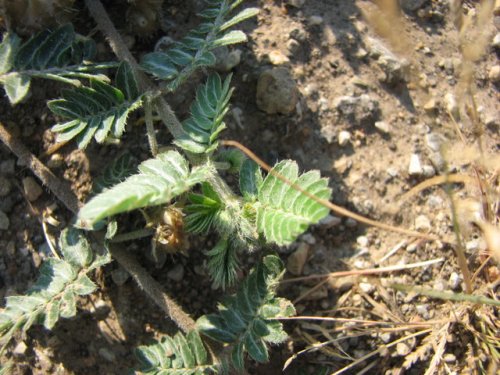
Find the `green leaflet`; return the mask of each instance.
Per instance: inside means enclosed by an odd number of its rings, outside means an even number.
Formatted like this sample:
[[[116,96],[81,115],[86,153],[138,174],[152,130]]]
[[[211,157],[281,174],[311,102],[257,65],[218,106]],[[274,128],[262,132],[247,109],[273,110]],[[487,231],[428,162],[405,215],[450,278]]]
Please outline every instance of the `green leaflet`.
[[[244,362],[242,354],[246,351],[255,361],[264,362],[269,358],[266,343],[277,343],[282,342],[286,339],[286,335],[280,322],[272,319],[279,317],[287,317],[295,314],[293,306],[289,301],[275,297],[275,291],[277,284],[283,273],[283,265],[277,256],[266,256],[262,261],[249,275],[244,281],[236,294],[228,298],[218,306],[218,313],[206,315],[198,319],[197,324],[198,331],[216,341],[232,345],[232,361],[237,370],[241,370]]]
[[[255,205],[257,212],[257,228],[259,232],[264,234],[268,241],[274,242],[281,246],[292,242],[312,224],[317,223],[328,214],[329,209],[300,192],[269,173],[258,189],[258,201]],[[273,171],[280,174],[291,182],[321,199],[329,200],[331,196],[331,190],[328,186],[328,179],[320,177],[319,171],[309,171],[299,176],[297,164],[293,161],[287,160],[281,162],[274,166]]]
[[[40,276],[34,285],[23,296],[11,296],[6,298],[6,306],[0,313],[0,341],[2,345],[6,345],[18,329],[25,332],[35,323],[41,323],[48,329],[52,329],[60,317],[70,318],[76,314],[76,298],[80,295],[87,295],[95,290],[96,286],[85,274],[98,267],[111,261],[108,255],[96,256],[92,253],[87,241],[82,232],[72,228],[64,230],[61,235],[59,241],[64,259],[50,258],[43,263],[40,269]]]
[[[231,74],[222,82],[219,75],[213,74],[208,77],[206,84],[202,86],[197,90],[196,99],[191,105],[190,110],[192,116],[183,122],[183,128],[186,135],[177,139],[174,143],[186,150],[195,153],[208,153],[214,151],[218,144],[217,139],[220,132],[226,128],[223,118],[228,110],[229,102],[232,92],[230,86]]]
[[[138,95],[137,85],[131,69],[128,63],[122,62],[118,68],[116,78],[117,88],[95,79],[91,79],[89,87],[78,87],[71,90],[63,90],[62,99],[52,100],[48,102],[49,109],[57,115],[70,120],[53,126],[52,131],[58,133],[57,139],[59,142],[68,141],[76,137],[79,148],[85,149],[93,137],[100,144],[112,135],[117,138],[121,137],[124,131],[128,115],[142,105],[141,99]]]
[[[160,205],[168,202],[175,197],[189,190],[192,186],[205,180],[211,171],[208,167],[193,168],[190,172],[187,160],[174,150],[159,155],[140,164],[138,173],[129,177],[124,181],[101,193],[90,200],[80,211],[78,217],[80,225],[88,228],[102,219],[121,213],[144,207]]]
[[[185,335],[178,333],[172,337],[166,336],[162,340],[151,345],[138,347],[134,352],[139,362],[137,370],[142,374],[154,375],[159,374],[174,374],[178,375],[205,374],[214,373],[218,367],[210,364],[207,351],[197,331],[192,331]]]
[[[99,75],[91,73],[93,66],[88,64],[88,60],[94,57],[96,49],[94,40],[76,34],[71,24],[66,24],[52,31],[45,30],[37,34],[22,44],[21,39],[13,33],[5,33],[0,46],[0,81],[7,94],[11,104],[17,104],[25,98],[29,91],[31,78],[38,77],[62,81],[74,85],[79,82],[70,78],[83,74],[87,77],[103,78]],[[96,66],[94,70],[100,69]]]
[[[207,8],[198,14],[205,21],[196,28],[190,31],[187,35],[165,52],[155,52],[144,55],[141,61],[141,67],[147,72],[159,79],[170,81],[168,85],[169,89],[173,91],[183,83],[197,68],[214,65],[216,61],[215,55],[210,51],[220,46],[244,42],[248,39],[242,31],[226,31],[231,27],[259,13],[256,8],[248,8],[231,17],[232,10],[241,2],[237,1],[216,0],[207,2]],[[185,140],[186,145],[190,140]]]
[[[105,189],[109,188],[121,182],[134,173],[136,167],[136,163],[133,157],[130,153],[126,152],[121,155],[115,159],[108,165],[106,167],[101,175],[94,180],[92,192],[95,194],[97,194],[101,192]]]
[[[205,254],[209,257],[207,267],[210,272],[214,287],[225,289],[228,287],[233,285],[236,280],[237,274],[239,268],[237,254],[237,248],[227,239],[221,239],[214,247]]]

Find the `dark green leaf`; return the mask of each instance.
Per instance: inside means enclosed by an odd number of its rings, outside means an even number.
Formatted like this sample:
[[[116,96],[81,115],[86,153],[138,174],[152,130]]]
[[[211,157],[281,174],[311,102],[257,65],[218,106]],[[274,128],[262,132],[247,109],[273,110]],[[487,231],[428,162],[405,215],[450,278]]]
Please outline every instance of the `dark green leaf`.
[[[117,88],[121,90],[124,93],[127,100],[132,101],[136,99],[139,95],[138,85],[136,81],[131,67],[128,62],[122,62],[119,66],[117,71],[115,81],[116,79]]]
[[[175,66],[171,61],[169,57],[166,53],[160,52],[156,52],[152,53],[149,53],[144,56],[141,61],[141,67],[147,72],[151,74],[160,79],[170,79],[174,77],[178,72]]]

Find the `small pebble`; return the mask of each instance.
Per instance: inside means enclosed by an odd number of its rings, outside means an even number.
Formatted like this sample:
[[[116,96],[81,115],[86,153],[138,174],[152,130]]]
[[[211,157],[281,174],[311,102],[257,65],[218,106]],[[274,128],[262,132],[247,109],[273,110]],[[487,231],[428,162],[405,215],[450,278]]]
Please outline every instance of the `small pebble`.
[[[10,175],[15,173],[15,165],[16,163],[14,159],[7,159],[9,160],[5,160],[0,163],[0,173]]]
[[[355,219],[349,218],[345,221],[345,223],[346,227],[351,228],[352,228],[356,227],[358,223],[357,222]]]
[[[338,136],[338,143],[340,146],[344,146],[348,144],[350,141],[351,137],[351,133],[347,131],[341,131]]]
[[[0,176],[0,197],[4,197],[8,195],[10,192],[12,188],[12,184],[10,180],[11,179],[5,178],[7,177]]]
[[[375,127],[381,132],[385,134],[391,133],[390,132],[391,129],[390,126],[387,122],[383,121],[379,121],[375,122]]]
[[[452,290],[456,290],[459,289],[461,283],[461,279],[460,275],[456,272],[452,272],[449,279],[448,284]]]
[[[426,165],[422,166],[422,175],[425,177],[433,177],[436,173],[434,167],[431,165]]]
[[[430,134],[426,134],[425,139],[427,147],[432,151],[436,152],[440,151],[441,147],[445,140],[443,136],[437,133],[428,133]]]
[[[489,69],[488,77],[490,80],[490,81],[495,83],[500,81],[500,65],[495,65]]]
[[[356,240],[357,244],[362,247],[366,247],[368,246],[370,241],[369,241],[368,237],[364,236],[358,236]]]
[[[412,154],[410,158],[409,168],[408,169],[408,173],[412,176],[417,176],[422,175],[423,171],[422,164],[421,166],[420,158],[418,154]]]
[[[35,201],[40,197],[43,192],[42,188],[40,186],[33,177],[27,177],[22,180],[24,192],[27,198],[30,202],[34,202]]]
[[[396,351],[399,356],[405,356],[409,354],[411,352],[412,348],[405,342],[401,342],[396,345]]]
[[[420,305],[416,305],[416,310],[419,315],[423,318],[425,319],[429,319],[430,318],[429,309],[429,305],[427,304],[418,304]]]
[[[424,105],[424,109],[428,114],[432,114],[436,111],[437,107],[437,104],[436,99],[432,98],[431,99],[427,101]]]
[[[323,23],[323,19],[322,17],[317,15],[312,15],[314,16],[309,17],[308,21],[311,26],[317,26],[322,24]]]
[[[336,216],[330,215],[330,214],[325,217],[319,222],[319,225],[325,226],[325,227],[329,228],[340,225],[342,221],[342,219]]]
[[[23,342],[25,341],[22,341],[18,343],[14,349],[13,352],[14,355],[20,356],[25,354],[28,348],[28,346]]]
[[[374,285],[370,283],[363,282],[359,283],[359,289],[368,294],[372,293],[375,289]]]
[[[434,282],[433,290],[434,289],[440,291],[444,291],[446,288],[446,284],[444,280],[440,279],[439,279]]]
[[[391,333],[386,332],[384,333],[379,334],[380,339],[385,343],[387,344],[388,343],[391,341],[392,337]]]
[[[64,163],[64,159],[62,155],[58,153],[54,153],[56,154],[52,154],[50,158],[47,162],[47,166],[51,169],[56,169],[62,167]]]
[[[10,225],[10,221],[8,216],[2,211],[0,209],[0,230],[8,230]]]
[[[295,276],[301,276],[306,262],[307,262],[309,251],[309,245],[303,242],[301,242],[298,247],[288,258],[286,267],[288,272]]]
[[[451,353],[446,353],[443,357],[444,362],[448,363],[452,363],[456,361],[457,359],[455,355]]]
[[[406,247],[406,251],[409,253],[413,253],[417,251],[418,245],[416,243],[412,243],[410,244]]]
[[[494,48],[499,49],[500,47],[500,33],[497,33],[493,39],[492,46]]]
[[[286,64],[290,62],[289,58],[279,51],[278,50],[274,50],[270,52],[268,56],[271,63],[271,64],[276,66]]]
[[[419,231],[423,231],[426,232],[430,231],[431,227],[431,223],[428,217],[424,215],[419,215],[415,220],[415,229]]]
[[[451,93],[447,93],[444,98],[444,102],[446,110],[452,115],[454,119],[459,119],[459,109],[455,95]],[[438,150],[433,150],[436,151]]]
[[[182,264],[177,264],[174,268],[167,272],[167,277],[172,280],[176,282],[180,282],[183,279],[184,275],[184,268]]]
[[[309,244],[309,245],[313,245],[316,244],[316,238],[310,233],[306,233],[301,237],[302,241],[303,241]]]
[[[297,8],[301,8],[304,4],[306,0],[288,0],[287,3],[291,6]]]

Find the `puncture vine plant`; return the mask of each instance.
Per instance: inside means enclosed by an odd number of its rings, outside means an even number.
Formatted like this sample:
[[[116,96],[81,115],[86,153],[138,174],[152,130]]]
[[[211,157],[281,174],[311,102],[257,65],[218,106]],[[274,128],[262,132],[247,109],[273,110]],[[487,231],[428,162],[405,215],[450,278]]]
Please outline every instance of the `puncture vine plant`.
[[[279,161],[266,176],[256,163],[235,150],[219,150],[219,136],[225,128],[224,117],[228,110],[232,92],[230,74],[223,78],[215,73],[209,73],[204,83],[198,87],[187,118],[176,128],[159,103],[163,94],[173,92],[200,68],[208,69],[215,64],[214,48],[246,41],[245,33],[230,28],[257,14],[256,8],[236,9],[242,1],[206,0],[206,7],[199,15],[201,23],[166,51],[148,53],[135,65],[129,61],[95,62],[96,46],[93,40],[76,32],[72,23],[41,32],[24,41],[12,31],[6,33],[0,45],[0,81],[12,105],[22,102],[37,79],[56,80],[66,85],[59,98],[47,101],[48,107],[60,121],[52,127],[59,143],[73,141],[83,150],[93,141],[101,144],[119,140],[124,134],[129,116],[134,111],[145,110],[146,123],[155,110],[175,137],[169,151],[157,153],[153,131],[147,128],[153,157],[133,168],[127,156],[114,161],[101,178],[96,180],[93,195],[79,211],[73,225],[62,231],[59,240],[59,256],[46,260],[40,270],[39,280],[23,295],[6,297],[6,306],[0,313],[0,328],[2,353],[18,330],[24,334],[35,323],[51,330],[59,319],[72,317],[77,313],[76,297],[93,293],[97,287],[91,279],[94,270],[112,261],[113,239],[126,235],[120,232],[120,214],[135,210],[157,217],[159,222],[148,233],[157,245],[156,251],[175,251],[178,238],[185,231],[194,235],[214,233],[219,241],[206,253],[208,271],[215,287],[225,290],[235,284],[240,265],[239,259],[243,254],[256,251],[268,244],[286,245],[291,243],[310,226],[327,215],[328,209],[302,192],[304,191],[326,201],[332,196],[327,180],[316,171],[300,173],[297,164],[290,160]],[[137,347],[138,372],[149,374],[197,374],[227,372],[231,368],[244,370],[246,354],[259,363],[269,359],[268,345],[281,343],[288,338],[278,318],[292,316],[295,312],[291,302],[276,296],[276,287],[285,270],[278,256],[266,254],[239,285],[235,293],[224,298],[214,313],[199,317],[193,330],[165,338],[154,345]],[[239,181],[237,192],[230,188],[220,174],[221,170],[236,176]],[[95,231],[106,231],[100,251],[94,250]],[[207,350],[206,337],[221,343],[222,350]],[[159,85],[152,87],[144,84],[143,75],[154,78]]]

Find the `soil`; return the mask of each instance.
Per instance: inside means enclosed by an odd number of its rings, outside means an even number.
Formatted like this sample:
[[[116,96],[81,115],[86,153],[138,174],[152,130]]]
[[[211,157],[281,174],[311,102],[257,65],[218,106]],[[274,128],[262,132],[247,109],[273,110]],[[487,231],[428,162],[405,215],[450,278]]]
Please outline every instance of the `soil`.
[[[476,144],[478,135],[472,126],[460,96],[462,53],[446,0],[406,1],[416,6],[415,11],[406,11],[383,28],[384,17],[363,17],[376,14],[376,2],[362,1],[307,0],[302,6],[300,1],[249,1],[244,3],[262,9],[257,19],[244,22],[242,29],[249,34],[249,42],[235,47],[241,51],[241,62],[232,68],[235,91],[224,137],[241,142],[270,164],[283,159],[295,159],[302,170],[316,169],[330,179],[334,203],[371,218],[399,227],[434,233],[443,240],[428,242],[373,228],[333,213],[326,221],[310,228],[294,245],[276,249],[286,264],[299,248],[307,248],[308,258],[299,268],[301,276],[408,264],[441,258],[437,264],[370,276],[335,278],[319,286],[320,278],[283,284],[278,293],[294,301],[299,316],[336,317],[337,321],[298,320],[285,323],[291,339],[284,345],[272,348],[271,363],[263,365],[247,362],[249,374],[311,374],[332,373],[373,351],[377,352],[344,373],[400,374],[421,374],[430,366],[438,343],[445,343],[441,363],[436,366],[436,373],[473,373],[494,363],[482,353],[472,332],[460,322],[469,317],[471,327],[484,311],[498,328],[498,311],[483,305],[480,309],[408,293],[396,292],[389,284],[398,283],[463,293],[464,286],[454,249],[446,243],[455,240],[449,198],[443,187],[432,187],[403,201],[402,195],[424,180],[444,173],[443,160],[433,148],[435,140],[461,147],[461,134],[467,144]],[[96,275],[99,291],[79,301],[77,317],[60,321],[52,332],[34,326],[25,337],[18,336],[5,356],[15,359],[14,374],[122,374],[134,365],[133,349],[176,329],[130,279],[119,282],[120,267],[113,262]],[[22,179],[33,174],[0,144],[0,209],[9,219],[9,229],[0,231],[0,297],[23,293],[36,279],[39,266],[50,254],[46,237],[54,239],[72,218],[62,204],[46,190],[33,203],[24,195]],[[57,97],[59,85],[35,84],[29,100],[12,108],[5,97],[0,106],[0,120],[61,178],[67,180],[80,199],[87,197],[94,179],[110,160],[126,149],[139,161],[149,157],[145,131],[135,114],[120,145],[90,145],[84,153],[69,143],[50,157],[43,154],[55,143],[50,127],[57,121],[45,106],[46,99]],[[202,252],[214,246],[214,238],[191,238],[187,256],[170,255],[160,270],[147,255],[149,243],[146,239],[128,245],[154,277],[194,318],[212,311],[221,292],[210,288]],[[484,131],[481,137],[485,155],[499,155],[499,82],[488,73],[498,61],[498,51],[490,44],[497,31],[491,17],[483,32],[491,35],[484,55],[474,66],[474,93]],[[199,2],[165,1],[164,9],[165,26],[153,37],[136,36],[125,30],[123,11],[114,1],[105,2],[111,15],[128,39],[135,55],[150,51],[159,37],[166,34],[176,40],[200,20],[192,15]],[[298,89],[298,100],[290,114],[268,114],[257,107],[256,93],[259,75],[277,65],[288,70]],[[476,228],[464,236],[470,270],[476,271],[484,260],[485,242]],[[200,73],[168,99],[182,120],[187,114],[194,89],[204,76]],[[474,289],[495,299],[496,262],[489,261],[474,281]],[[346,96],[359,98],[364,94],[376,107],[356,108],[357,114],[350,116],[340,109],[339,98]],[[472,156],[463,164],[455,153],[446,160],[452,172],[472,175]],[[380,61],[380,48],[399,62],[406,60],[408,67],[404,77]],[[474,185],[455,184],[451,189],[462,200],[481,198]],[[446,94],[455,94],[461,114],[457,130],[446,108]],[[161,124],[157,124],[159,141],[167,146],[171,139]],[[255,263],[261,254],[252,252],[243,262],[246,268]],[[92,29],[92,21],[84,16],[76,22],[86,31]],[[103,59],[111,57],[103,40],[98,47]],[[409,170],[413,153],[417,155],[422,167]],[[184,275],[179,281],[170,272],[180,264]],[[42,220],[49,215],[54,221],[44,234]],[[463,13],[471,12],[478,4],[463,2]],[[128,218],[131,227],[142,221],[132,213]],[[299,351],[330,340],[328,344],[314,350]],[[295,354],[297,358],[283,371],[284,363]],[[456,321],[443,332],[441,328],[455,316]],[[416,338],[394,341],[422,331]],[[491,187],[499,188],[493,177]],[[436,324],[418,326],[433,320]],[[296,277],[288,272],[284,279]],[[421,330],[432,327],[430,334]]]

